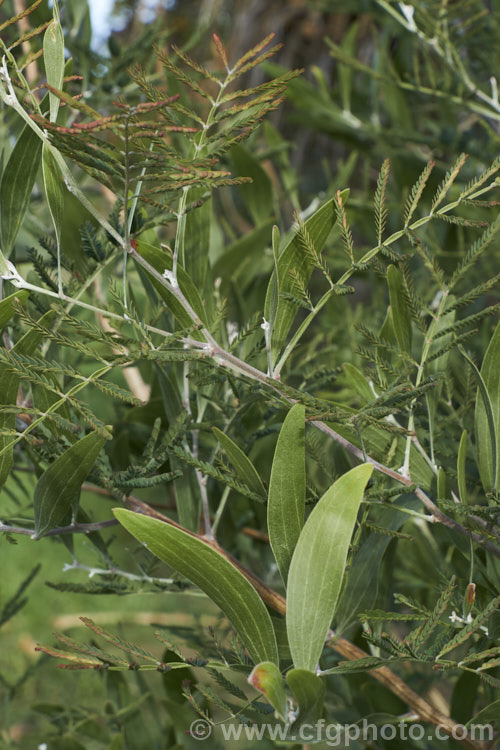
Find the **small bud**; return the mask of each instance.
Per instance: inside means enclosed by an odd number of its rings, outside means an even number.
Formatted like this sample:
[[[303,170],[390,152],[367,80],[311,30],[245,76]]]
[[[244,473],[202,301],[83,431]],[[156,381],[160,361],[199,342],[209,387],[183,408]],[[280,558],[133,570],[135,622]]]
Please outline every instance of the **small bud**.
[[[468,584],[464,598],[463,607],[463,615],[465,619],[471,611],[475,601],[476,595],[476,585],[477,584],[473,583]]]

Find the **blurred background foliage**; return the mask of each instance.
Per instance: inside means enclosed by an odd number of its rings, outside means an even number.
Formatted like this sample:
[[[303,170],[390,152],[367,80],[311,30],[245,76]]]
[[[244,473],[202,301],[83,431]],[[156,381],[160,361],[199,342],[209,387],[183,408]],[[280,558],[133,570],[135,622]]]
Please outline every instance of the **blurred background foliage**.
[[[92,29],[88,0],[65,0],[61,5],[66,47],[74,61],[73,71],[84,78],[77,86],[104,115],[121,94],[131,102],[138,92],[126,69],[140,62],[152,82],[165,81],[165,75],[151,51],[154,40],[162,47],[175,43],[209,67],[214,61],[211,33],[217,32],[233,60],[272,31],[283,46],[275,58],[251,73],[245,85],[255,86],[271,73],[303,67],[303,74],[291,83],[286,100],[250,141],[229,156],[232,173],[253,176],[253,186],[216,192],[210,230],[211,259],[215,277],[220,278],[220,295],[230,300],[229,318],[242,322],[262,306],[272,263],[269,241],[272,224],[289,227],[297,210],[307,217],[322,200],[349,186],[348,215],[359,254],[373,246],[373,195],[383,159],[391,160],[391,179],[388,186],[388,231],[401,228],[401,206],[428,160],[437,162],[428,187],[431,194],[463,150],[470,155],[458,182],[462,185],[486,168],[500,152],[500,111],[495,76],[500,70],[500,0],[425,0],[414,5],[372,0],[354,0],[348,4],[334,0],[174,0],[159,2],[116,0],[105,25]],[[49,588],[45,582],[88,581],[88,571],[60,572],[69,555],[61,541],[45,540],[43,548],[24,538],[4,537],[0,541],[0,568],[10,573],[1,583],[1,603],[11,615],[27,592],[30,601],[3,626],[0,662],[0,741],[6,747],[32,748],[49,736],[48,748],[174,748],[198,746],[184,731],[196,714],[182,699],[180,684],[171,676],[73,674],[56,670],[33,653],[33,638],[46,643],[52,630],[78,628],[77,615],[85,614],[150,644],[150,623],[170,624],[169,634],[196,646],[192,633],[218,621],[197,598],[178,594],[135,593],[132,582],[121,591],[122,579],[98,577],[101,597]],[[385,279],[360,275],[353,283],[357,292],[351,304],[333,297],[327,311],[291,359],[288,381],[300,383],[305,357],[328,369],[333,361],[359,361],[353,352],[352,325],[370,310],[374,330],[383,324],[387,295]],[[416,546],[403,541],[391,546],[385,560],[387,590],[379,593],[386,605],[391,588],[403,586],[417,597],[433,599],[442,559],[435,542],[421,532]],[[115,420],[115,434],[110,461],[115,472],[126,468],[130,453],[139,452],[162,403],[162,383],[156,382],[149,405],[124,412],[117,424],[114,405],[102,394],[92,396],[93,407],[104,422]],[[233,533],[248,524],[261,529],[265,515],[237,496],[220,529],[221,542],[267,581],[271,558],[250,535]],[[429,228],[427,240],[445,271],[454,267],[468,240],[468,228],[437,221]],[[13,253],[19,262],[28,259],[28,247],[43,248],[39,239],[49,232],[50,218],[35,187],[28,219],[19,236]],[[379,686],[370,688],[365,675],[347,679],[341,699],[347,706],[355,691],[362,712],[398,709],[397,700]],[[267,480],[277,428],[272,426],[245,444]],[[6,488],[7,507],[28,505],[35,479],[30,474],[15,473]],[[82,227],[81,207],[67,194],[63,245],[71,255],[71,239]],[[4,111],[0,129],[4,164],[19,124],[12,113]],[[249,410],[240,424],[240,445],[261,423],[260,412]],[[488,318],[468,346],[474,352],[484,351],[493,326]],[[490,278],[498,269],[498,251],[482,257],[479,278]],[[124,533],[116,564],[131,570],[132,545]],[[111,212],[114,196],[89,183],[88,192]],[[332,251],[333,239],[325,253],[333,273],[344,271],[344,259]],[[20,0],[6,0],[0,9],[0,21],[20,11]],[[44,0],[32,15],[33,26],[50,18],[50,4]],[[23,579],[40,563],[30,587],[9,605]],[[456,360],[453,375],[465,395],[469,393],[462,365]],[[103,500],[89,491],[85,508],[99,516]],[[141,492],[146,501],[168,500],[168,489]],[[123,725],[126,745],[118,744],[112,732]],[[416,676],[422,692],[431,685],[425,672]],[[149,562],[134,558],[136,569],[150,574]],[[335,388],[353,390],[348,378],[340,376]],[[474,207],[475,219],[487,218],[488,210]],[[169,732],[162,737],[165,708],[169,716]],[[170,94],[180,89],[173,77],[166,85]],[[334,457],[337,473],[343,460],[339,449]],[[495,300],[491,295],[476,304],[485,306]],[[319,483],[328,486],[329,466]],[[478,688],[471,678],[468,688],[473,694]],[[85,556],[85,541],[75,541]]]

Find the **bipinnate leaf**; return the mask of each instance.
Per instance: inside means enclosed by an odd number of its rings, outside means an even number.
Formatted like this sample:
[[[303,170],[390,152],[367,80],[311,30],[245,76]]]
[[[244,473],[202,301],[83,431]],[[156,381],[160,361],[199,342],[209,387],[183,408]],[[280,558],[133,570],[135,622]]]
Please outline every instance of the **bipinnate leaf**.
[[[483,487],[487,491],[500,488],[500,342],[500,323],[498,323],[484,357],[480,372],[482,384],[479,380],[479,387],[476,399],[475,416],[475,424],[478,466]]]
[[[300,237],[296,232],[281,253],[278,262],[278,283],[280,295],[288,294],[293,292],[294,280],[290,273],[290,269],[294,271],[296,279],[300,280],[303,286],[307,286],[313,268],[303,249]],[[336,221],[335,199],[331,199],[315,212],[305,223],[305,228],[317,252],[321,252]],[[275,363],[283,346],[297,311],[296,305],[285,297],[280,296],[279,305],[279,312],[272,331],[272,345],[273,363]],[[264,316],[266,320],[270,320],[270,313],[272,289],[272,278],[267,290]],[[348,189],[341,192],[341,198],[345,204],[349,193]]]
[[[278,665],[278,654],[275,634],[270,616],[262,600],[253,586],[229,560],[207,543],[181,528],[125,509],[118,508],[113,511],[118,521],[140,542],[144,544],[151,552],[199,587],[228,617],[256,663],[270,661]]]
[[[15,429],[16,418],[14,413],[0,412],[0,489],[2,488],[9,475],[13,462],[13,433]],[[18,374],[10,371],[6,363],[1,363],[0,368],[0,405],[10,406],[16,405],[20,379]],[[12,350],[15,354],[32,355],[43,338],[43,334],[36,330],[30,330],[17,341]],[[38,322],[43,326],[49,326],[54,316],[54,311],[50,309]]]
[[[411,323],[411,318],[408,305],[405,299],[404,293],[404,289],[400,273],[394,265],[389,265],[387,272],[387,277],[392,315],[394,329],[398,345],[402,350],[409,354],[411,353],[412,332]]]
[[[36,133],[29,127],[25,126],[16,142],[2,175],[0,186],[0,233],[2,250],[8,258],[13,247],[23,219],[29,204],[30,198],[38,171],[42,152],[42,142]]]
[[[248,678],[248,683],[262,693],[273,707],[280,718],[286,722],[287,710],[287,700],[283,677],[277,665],[272,662],[263,662],[255,666]]]
[[[294,723],[294,729],[306,722],[314,724],[320,719],[323,711],[325,692],[325,680],[321,678],[311,671],[303,669],[296,668],[290,670],[286,676],[287,682],[294,695],[297,702],[299,711]]]
[[[34,495],[35,539],[42,537],[46,532],[63,522],[73,507],[74,500],[105,442],[105,438],[95,430],[79,440],[61,454],[46,470],[41,476],[35,487]]]
[[[214,426],[213,432],[226,453],[231,463],[239,477],[252,491],[261,496],[264,501],[267,499],[267,492],[258,473],[250,459],[243,452],[227,435]]]
[[[304,523],[305,497],[306,491],[305,452],[305,406],[296,403],[286,417],[279,435],[274,456],[270,481],[267,518],[269,535],[271,547],[283,580],[286,586],[289,567],[295,547]]]
[[[363,493],[372,473],[373,465],[366,463],[356,467],[340,477],[326,492],[315,506],[305,524],[298,541],[292,559],[288,577],[286,622],[291,653],[295,668],[315,671],[335,611],[342,583],[350,543]]]
[[[15,313],[15,304],[23,304],[27,299],[29,295],[29,291],[22,289],[24,290],[19,290],[7,297],[0,302],[0,331],[6,326]]]

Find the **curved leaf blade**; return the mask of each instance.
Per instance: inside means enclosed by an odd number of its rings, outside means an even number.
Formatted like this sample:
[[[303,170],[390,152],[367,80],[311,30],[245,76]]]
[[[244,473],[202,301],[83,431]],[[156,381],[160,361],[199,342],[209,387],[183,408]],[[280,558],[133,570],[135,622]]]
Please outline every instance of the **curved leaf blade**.
[[[59,256],[62,229],[64,214],[64,202],[63,179],[59,168],[54,157],[48,148],[43,147],[42,163],[43,179],[48,203],[55,230]]]
[[[487,706],[469,720],[466,725],[467,727],[484,725],[490,723],[494,723],[498,726],[500,722],[500,698]]]
[[[42,151],[42,142],[36,133],[29,127],[25,125],[10,156],[2,176],[0,187],[0,230],[2,249],[8,258],[13,247],[22,222],[29,204],[31,195],[39,167]]]
[[[314,724],[320,719],[323,711],[325,692],[326,688],[325,681],[314,673],[308,670],[295,668],[289,671],[286,676],[287,682],[295,697],[298,705],[299,711],[293,725],[294,730],[306,722]]]
[[[278,260],[278,283],[280,294],[292,293],[293,289],[293,280],[289,270],[293,269],[302,284],[307,285],[312,272],[312,266],[303,250],[299,236],[295,233],[289,242],[282,251]],[[316,211],[305,223],[305,227],[317,251],[321,252],[336,221],[335,199],[331,199]],[[297,311],[296,304],[282,296],[279,306],[279,313],[272,331],[272,342],[273,364],[275,363],[283,346]],[[267,291],[264,316],[266,320],[270,321],[270,313],[273,282],[271,278]],[[341,193],[342,201],[346,201],[349,194],[348,189]]]
[[[275,634],[270,616],[262,600],[253,586],[229,560],[208,544],[179,527],[127,510],[118,508],[113,511],[116,518],[139,542],[144,543],[151,552],[195,584],[224,612],[235,628],[256,663],[268,661],[278,664],[278,653]]]
[[[229,459],[240,479],[254,492],[263,498],[264,502],[267,498],[267,492],[255,467],[248,457],[242,451],[237,444],[232,441],[227,435],[217,428],[212,427],[214,434],[226,453]]]
[[[35,539],[42,537],[46,532],[60,524],[71,510],[73,506],[74,500],[105,442],[105,438],[97,432],[92,432],[79,440],[58,457],[45,471],[36,484],[34,493]]]
[[[337,603],[342,583],[349,546],[364,490],[372,473],[373,465],[365,463],[351,470],[339,478],[326,492],[312,511],[304,526],[293,555],[288,577],[286,622],[290,647],[295,667],[300,669],[314,670],[317,666]]]
[[[361,544],[355,553],[336,609],[335,624],[335,632],[339,634],[355,621],[359,612],[373,608],[379,592],[379,586],[383,588],[383,581],[380,576],[380,567],[390,543],[394,539],[389,535],[371,533]],[[387,508],[378,508],[375,517],[370,519],[390,531],[398,531],[409,518],[406,513],[397,511],[397,507],[416,510],[419,506],[419,502],[414,496],[404,496]]]
[[[137,243],[137,250],[142,257],[161,274],[166,270],[172,270],[172,257],[163,250],[140,239]],[[198,290],[183,268],[179,266],[177,270],[179,286],[195,312],[206,325],[207,320],[206,311]],[[149,279],[165,303],[182,327],[188,327],[192,325],[191,319],[181,304],[174,295],[153,277],[148,275]],[[203,340],[202,334],[195,330],[191,336],[196,339]]]
[[[277,441],[273,462],[270,481],[267,520],[271,547],[283,580],[286,585],[291,559],[304,523],[306,487],[305,456],[305,407],[301,404],[295,404],[286,416]]]
[[[9,296],[0,301],[0,331],[4,328],[13,316],[15,313],[15,304],[23,304],[29,296],[29,290],[20,289]]]
[[[459,494],[460,499],[463,504],[467,504],[468,500],[466,477],[466,462],[467,440],[467,430],[463,430],[459,446],[457,461],[457,474]]]
[[[393,323],[398,345],[402,350],[409,354],[411,353],[412,331],[411,322],[411,318],[404,294],[404,288],[400,273],[394,265],[390,265],[387,270],[387,280],[388,284]]]
[[[54,19],[48,26],[44,35],[43,46],[43,53],[47,82],[56,89],[61,90],[63,85],[64,69],[64,41],[62,29],[58,19],[57,5],[54,5]],[[58,97],[49,91],[50,117],[51,122],[55,122],[57,117],[60,101]]]
[[[500,323],[498,323],[484,357],[478,380],[479,390],[476,398],[475,417],[475,423],[478,465],[482,484],[486,491],[500,488],[500,335]]]

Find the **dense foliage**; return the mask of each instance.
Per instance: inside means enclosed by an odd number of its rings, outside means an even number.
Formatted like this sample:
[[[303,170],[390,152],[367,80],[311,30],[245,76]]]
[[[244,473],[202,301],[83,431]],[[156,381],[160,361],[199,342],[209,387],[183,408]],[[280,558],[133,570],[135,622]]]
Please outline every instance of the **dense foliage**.
[[[368,721],[383,726],[424,722],[427,736],[440,727],[453,746],[486,747],[459,727],[489,724],[492,748],[500,717],[500,330],[498,323],[499,102],[497,86],[499,19],[486,2],[396,4],[380,0],[354,3],[349,16],[334,2],[302,3],[300,20],[333,32],[318,51],[330,61],[320,67],[310,49],[294,70],[271,29],[241,50],[230,40],[232,9],[222,2],[208,29],[186,27],[174,41],[160,22],[110,37],[108,56],[92,52],[87,2],[4,3],[1,21],[0,300],[0,458],[2,570],[7,572],[0,622],[8,646],[27,600],[45,621],[70,610],[83,620],[59,621],[56,647],[35,619],[30,633],[51,658],[0,660],[0,688],[3,692],[2,740],[10,748],[37,742],[52,748],[191,748],[200,740],[188,733],[199,716],[213,743],[225,744],[219,724],[268,725],[263,744],[293,746],[301,727],[320,726],[315,741],[329,740],[323,727]],[[338,746],[433,748],[414,735],[351,739],[340,732]],[[49,560],[64,560],[64,573],[41,585]],[[268,733],[278,724],[286,728],[279,744]]]

